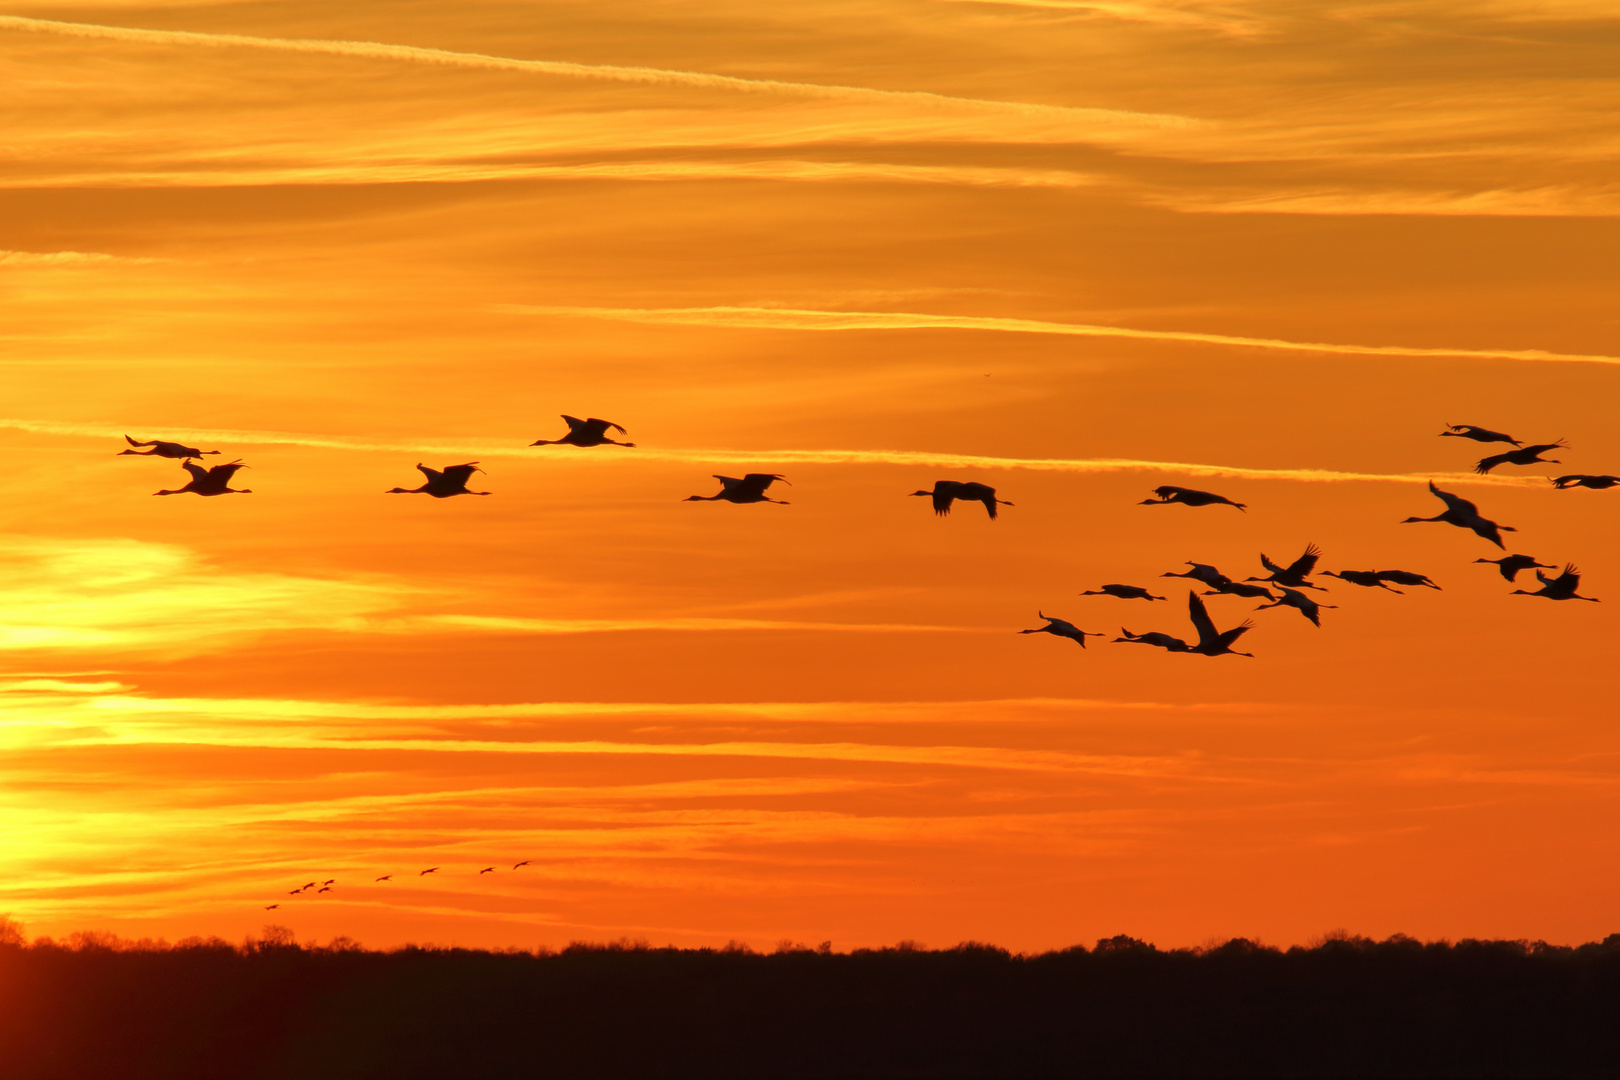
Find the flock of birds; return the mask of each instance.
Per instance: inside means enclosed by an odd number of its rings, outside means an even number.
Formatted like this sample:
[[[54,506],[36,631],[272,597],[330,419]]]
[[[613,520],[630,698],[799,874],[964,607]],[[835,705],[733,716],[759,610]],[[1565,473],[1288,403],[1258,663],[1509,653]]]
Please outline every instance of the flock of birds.
[[[1160,576],[1190,579],[1205,587],[1202,596],[1228,595],[1264,600],[1254,611],[1290,607],[1319,628],[1322,610],[1337,607],[1314,600],[1306,591],[1326,592],[1325,587],[1311,581],[1323,552],[1313,543],[1287,566],[1259,554],[1266,575],[1235,580],[1212,565],[1187,560],[1190,570]],[[1232,647],[1254,625],[1251,619],[1224,631],[1217,629],[1197,589],[1188,591],[1188,610],[1197,641],[1155,631],[1136,633],[1122,627],[1114,643],[1144,644],[1175,653],[1251,656]],[[247,466],[239,460],[205,469],[195,460],[218,453],[163,440],[137,440],[125,435],[130,447],[120,454],[178,459],[191,478],[180,488],[155,492],[156,496],[189,493],[206,496],[252,492],[229,486],[237,471]],[[1514,589],[1511,593],[1555,600],[1597,601],[1577,594],[1581,573],[1569,563],[1555,577],[1542,572],[1558,568],[1527,555],[1515,553],[1474,562],[1495,565],[1506,582],[1516,583],[1519,572],[1534,569],[1541,589]],[[1440,436],[1512,445],[1514,449],[1479,459],[1474,471],[1485,475],[1504,465],[1562,464],[1543,455],[1567,447],[1566,442],[1526,445],[1511,436],[1474,425],[1448,424]],[[1501,534],[1517,530],[1484,517],[1474,503],[1429,483],[1429,491],[1446,506],[1436,517],[1407,517],[1402,523],[1443,523],[1468,530],[1507,552]],[[1000,507],[1014,505],[998,497],[995,488],[979,482],[944,480],[911,495],[930,498],[936,515],[946,516],[957,502],[979,503],[994,521]],[[393,487],[388,494],[424,494],[440,499],[463,495],[490,495],[467,487],[479,464],[472,462],[435,469],[417,463],[425,481],[416,488]],[[722,488],[713,495],[692,495],[685,501],[723,501],[735,504],[785,503],[766,494],[775,483],[788,483],[782,474],[749,473],[742,477],[715,476]],[[1321,570],[1320,575],[1358,586],[1402,593],[1396,586],[1441,589],[1429,576],[1411,570]],[[530,446],[565,445],[583,448],[611,445],[634,447],[607,436],[609,431],[628,434],[621,425],[597,418],[583,419],[563,415],[569,431],[559,439],[538,440]],[[1162,484],[1141,505],[1230,506],[1243,513],[1247,506],[1215,493]],[[1017,631],[1021,634],[1045,633],[1071,640],[1085,648],[1087,638],[1109,635],[1082,630],[1071,621],[1037,612],[1045,626]],[[1549,478],[1556,489],[1606,489],[1620,485],[1620,475],[1570,474]],[[1111,583],[1079,595],[1150,601],[1168,600],[1138,585]],[[310,882],[288,892],[291,897],[331,892],[336,879]],[[440,866],[419,871],[418,877],[435,873]],[[375,878],[376,883],[392,881],[392,873]],[[492,866],[477,871],[479,877],[497,870]],[[514,864],[512,871],[530,864],[527,860]]]

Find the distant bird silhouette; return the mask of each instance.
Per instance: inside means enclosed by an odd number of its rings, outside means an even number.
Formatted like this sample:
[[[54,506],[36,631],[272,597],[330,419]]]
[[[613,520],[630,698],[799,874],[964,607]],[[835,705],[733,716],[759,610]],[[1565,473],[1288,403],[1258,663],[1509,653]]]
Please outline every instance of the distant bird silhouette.
[[[1544,452],[1567,447],[1566,443],[1562,440],[1552,444],[1538,444],[1491,456],[1480,459],[1476,466],[1476,473],[1486,474],[1502,464],[1527,465],[1542,463],[1562,463],[1555,459],[1546,459],[1540,456]]]
[[[482,471],[475,462],[445,467],[442,471],[432,469],[420,463],[415,466],[425,476],[425,482],[416,489],[392,488],[384,493],[425,493],[438,499],[467,494],[485,496],[493,493],[471,491],[466,487],[473,473]]]
[[[246,466],[239,462],[217,465],[206,470],[190,461],[183,461],[182,466],[191,476],[191,480],[180,489],[161,490],[152,494],[162,496],[184,493],[192,493],[207,497],[231,493],[252,493],[250,489],[233,489],[228,486],[235,473]]]
[[[299,895],[303,891],[301,887],[298,889],[290,890],[288,895]]]
[[[1214,566],[1207,564],[1201,564],[1188,560],[1186,564],[1194,568],[1190,571],[1181,573],[1164,572],[1161,576],[1186,578],[1199,581],[1209,587],[1215,588],[1232,583],[1230,578],[1223,574]]]
[[[1271,561],[1264,553],[1259,554],[1263,566],[1271,573],[1265,577],[1249,577],[1246,581],[1268,581],[1284,587],[1321,589],[1305,580],[1314,570],[1323,552],[1313,543],[1308,545],[1303,554],[1286,568]]]
[[[1393,593],[1402,594],[1400,590],[1393,588],[1380,578],[1379,572],[1373,571],[1344,570],[1339,572],[1329,571],[1324,571],[1322,575],[1335,577],[1358,586],[1382,588]]]
[[[1197,507],[1220,504],[1233,506],[1241,511],[1245,511],[1246,505],[1212,493],[1174,486],[1165,485],[1152,489],[1159,498],[1144,500],[1139,505],[1179,504]]]
[[[374,882],[380,882],[387,881],[391,880],[392,874],[386,875],[376,878]]]
[[[266,906],[263,910],[274,910],[279,908],[279,904],[272,904]]]
[[[562,418],[570,429],[568,434],[558,440],[538,440],[529,446],[558,445],[569,445],[577,447],[590,447],[607,444],[617,445],[625,447],[634,447],[635,443],[621,442],[606,437],[605,433],[610,428],[621,434],[628,434],[623,427],[610,421],[594,418],[583,420],[564,414]]]
[[[441,867],[434,867],[419,872],[419,876],[433,873],[437,871]]]
[[[1381,570],[1376,572],[1380,580],[1411,587],[1427,587],[1440,591],[1444,591],[1426,575],[1413,572],[1397,570]]]
[[[1511,527],[1500,525],[1480,515],[1474,503],[1448,492],[1442,491],[1431,480],[1428,485],[1431,493],[1442,500],[1448,508],[1445,512],[1432,518],[1409,517],[1401,523],[1428,522],[1442,522],[1470,530],[1505,550],[1499,533],[1517,531]]]
[[[317,890],[317,894],[332,891],[330,886],[324,886]]]
[[[1516,581],[1517,573],[1525,569],[1537,568],[1550,569],[1557,568],[1552,564],[1541,564],[1532,557],[1520,554],[1513,554],[1500,559],[1476,559],[1475,562],[1498,565],[1502,577],[1511,583]]]
[[[491,866],[483,869],[479,871],[480,875],[491,872],[495,872],[495,867]]]
[[[1229,654],[1253,657],[1252,654],[1234,652],[1230,646],[1254,625],[1247,620],[1239,626],[1224,632],[1217,632],[1204,604],[1195,592],[1189,591],[1188,596],[1189,615],[1199,636],[1197,644],[1189,644],[1181,639],[1160,633],[1134,634],[1122,627],[1124,638],[1115,640],[1153,645],[1175,652],[1185,652],[1211,656]]]
[[[1123,637],[1114,639],[1114,643],[1139,643],[1162,648],[1172,652],[1187,652],[1190,648],[1184,640],[1159,632],[1149,632],[1141,634],[1135,634],[1122,627],[1121,632]]]
[[[126,434],[125,438],[132,448],[121,451],[116,456],[156,456],[173,459],[185,459],[196,458],[206,455],[219,455],[220,451],[203,451],[174,442],[158,440],[138,441]],[[144,452],[133,448],[144,446],[153,448]]]
[[[324,885],[330,885],[335,883],[335,879],[328,879],[321,883]]]
[[[1078,594],[1083,596],[1098,595],[1107,595],[1123,599],[1165,600],[1168,598],[1151,594],[1144,588],[1132,585],[1118,584],[1105,584],[1098,590],[1089,590]]]
[[[1572,474],[1555,478],[1551,481],[1556,488],[1561,489],[1581,487],[1598,490],[1610,488],[1620,483],[1620,477],[1609,475],[1598,475]]]
[[[523,866],[530,865],[530,861],[526,860],[513,865],[512,869],[515,870]]]
[[[932,490],[921,490],[911,493],[912,497],[931,497],[936,516],[949,515],[953,501],[971,501],[983,503],[991,520],[997,519],[997,505],[1015,505],[997,498],[995,489],[982,483],[941,480],[936,481]]]
[[[1287,587],[1281,587],[1282,596],[1273,603],[1259,606],[1255,611],[1282,606],[1290,606],[1297,610],[1316,626],[1320,627],[1319,610],[1324,607],[1332,608],[1336,605],[1321,605],[1303,593]]]
[[[1265,586],[1227,581],[1213,587],[1203,595],[1234,595],[1246,598],[1261,598],[1269,600],[1276,598]]]
[[[1572,599],[1593,602],[1599,602],[1596,598],[1584,597],[1576,595],[1580,580],[1580,571],[1572,564],[1566,564],[1561,574],[1556,578],[1550,578],[1537,569],[1536,576],[1544,587],[1536,591],[1514,590],[1512,594],[1537,596],[1552,600],[1568,600]]]
[[[313,881],[309,883],[307,883],[300,889],[306,889],[315,887],[318,883]]]
[[[1075,641],[1084,649],[1086,636],[1104,637],[1106,634],[1084,632],[1068,621],[1059,618],[1049,617],[1038,611],[1038,616],[1046,621],[1047,625],[1041,628],[1021,630],[1019,634],[1048,633]]]
[[[1440,433],[1441,437],[1460,437],[1483,443],[1500,442],[1518,446],[1522,445],[1519,441],[1506,434],[1489,430],[1475,425],[1464,425],[1448,424],[1447,430]]]
[[[721,500],[737,504],[746,504],[763,502],[789,505],[786,501],[770,499],[764,493],[775,481],[788,482],[780,474],[764,474],[750,473],[741,478],[714,475],[722,483],[722,490],[714,496],[691,496],[684,501],[714,501]]]

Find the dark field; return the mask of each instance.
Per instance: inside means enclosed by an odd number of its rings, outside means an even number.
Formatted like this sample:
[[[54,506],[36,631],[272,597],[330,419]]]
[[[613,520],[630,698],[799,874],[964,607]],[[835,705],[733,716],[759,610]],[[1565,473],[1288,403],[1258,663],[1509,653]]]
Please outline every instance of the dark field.
[[[297,946],[286,931],[267,927],[266,939],[239,945],[194,939],[172,947],[77,934],[71,944],[0,945],[0,1075],[10,1080],[40,1078],[685,1077],[1308,1076],[1379,1077],[1620,1076],[1620,935],[1574,949],[1521,942],[1335,939],[1282,952],[1237,939],[1215,949],[1164,952],[1126,937],[1030,957],[972,944],[938,952],[906,947],[839,954],[803,948],[772,952],[576,945],[556,954],[412,948],[389,952]]]

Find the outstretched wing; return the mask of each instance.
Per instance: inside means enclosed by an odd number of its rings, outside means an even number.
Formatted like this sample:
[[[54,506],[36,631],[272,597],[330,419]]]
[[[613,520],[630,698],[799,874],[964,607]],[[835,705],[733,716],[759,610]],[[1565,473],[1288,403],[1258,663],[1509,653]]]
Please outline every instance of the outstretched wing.
[[[1209,616],[1205,605],[1195,592],[1190,590],[1188,595],[1189,603],[1189,614],[1192,622],[1199,635],[1200,644],[1207,644],[1217,639],[1217,634],[1212,621]]]
[[[1430,492],[1442,500],[1450,510],[1466,516],[1479,517],[1477,508],[1474,503],[1458,496],[1440,489],[1430,480],[1429,485]]]
[[[157,440],[150,440],[146,441],[136,440],[126,434],[124,437],[129,444],[133,447],[156,445]]]
[[[1222,646],[1229,648],[1245,633],[1253,627],[1253,621],[1245,621],[1244,623],[1219,635],[1216,640]]]
[[[1273,574],[1279,574],[1284,572],[1284,568],[1270,560],[1266,554],[1261,553],[1260,559],[1264,567]]]
[[[1154,493],[1162,499],[1168,499],[1175,495],[1183,494],[1187,493],[1188,489],[1175,486],[1163,485],[1153,489]]]
[[[483,471],[477,467],[477,461],[453,466],[446,467],[441,474],[449,481],[460,486],[465,486],[473,473]]]
[[[588,422],[572,416],[562,414],[562,418],[568,426],[570,430],[570,434],[574,434],[578,433],[587,426]]]
[[[445,475],[439,471],[418,463],[416,466],[430,484],[442,478]]]
[[[1580,579],[1580,571],[1572,564],[1567,564],[1558,578],[1547,583],[1555,587],[1565,588],[1573,593],[1578,587]],[[1538,570],[1538,577],[1541,575]]]
[[[1322,552],[1313,542],[1306,547],[1304,554],[1289,566],[1288,573],[1299,577],[1308,576],[1313,572]]]
[[[211,467],[206,473],[210,478],[217,479],[220,483],[228,484],[236,472],[245,466],[239,462],[232,462]]]
[[[1476,466],[1475,472],[1485,475],[1498,466],[1512,461],[1517,451],[1490,456],[1480,459]]]
[[[723,492],[729,492],[737,488],[745,482],[742,478],[731,477],[713,474],[713,478],[721,482]]]
[[[612,422],[597,418],[591,418],[586,422],[592,426],[594,434],[598,436],[604,434],[607,429],[611,428],[622,434],[627,434],[626,430],[621,426]]]
[[[211,470],[206,470],[200,466],[190,461],[184,461],[181,466],[192,476],[194,482],[206,481],[210,474]],[[217,466],[215,468],[225,468],[225,466]]]
[[[786,482],[780,474],[767,474],[749,473],[739,482],[742,493],[750,495],[763,495],[773,482],[780,481]]]

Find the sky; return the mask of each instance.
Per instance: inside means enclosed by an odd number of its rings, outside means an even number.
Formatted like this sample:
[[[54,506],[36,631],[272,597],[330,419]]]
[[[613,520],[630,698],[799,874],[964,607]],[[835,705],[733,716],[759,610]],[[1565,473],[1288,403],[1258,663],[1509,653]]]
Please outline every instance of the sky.
[[[244,936],[273,921],[305,939],[530,947],[627,938],[689,946],[983,941],[1038,951],[1125,933],[1172,948],[1243,936],[1285,946],[1328,932],[1589,941],[1620,929],[1620,743],[1614,705],[1620,490],[1553,490],[1549,475],[1620,473],[1620,185],[1620,14],[1595,0],[1395,0],[1345,4],[1123,0],[581,0],[355,3],[42,1],[0,12],[0,372],[0,505],[0,907],[35,935]],[[1207,601],[1221,629],[1254,618],[1240,656],[1202,657],[1113,642],[1121,628],[1188,636],[1186,561],[1246,578],[1312,544],[1326,569],[1418,570],[1441,586],[1393,593],[1325,580],[1321,625],[1233,596]],[[1587,604],[1511,595],[1485,539],[1439,523],[1431,479],[1513,528],[1507,550],[1581,568]],[[118,455],[124,434],[220,450],[251,495],[151,497],[186,480],[177,462]],[[1491,447],[1437,435],[1457,422],[1563,448],[1558,464],[1471,471]],[[940,519],[910,493],[944,479],[983,481],[1011,503],[994,522],[971,503]],[[785,506],[682,501],[747,471],[783,474]],[[481,463],[471,498],[384,495],[418,482],[415,464]],[[560,414],[615,420],[636,448],[528,446],[565,433]],[[1222,492],[1248,509],[1138,505],[1162,483]],[[1036,633],[1040,612],[1106,635],[1086,645]],[[1078,595],[1112,582],[1146,585],[1167,602]]]

